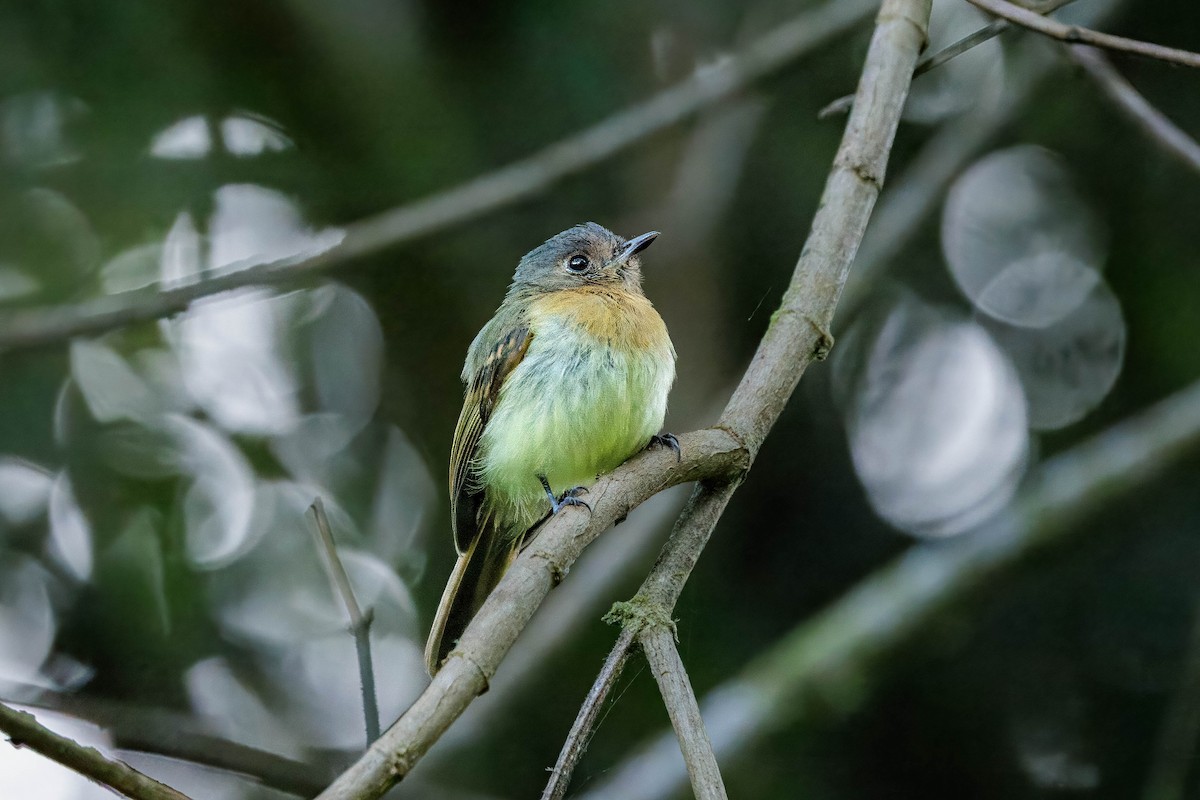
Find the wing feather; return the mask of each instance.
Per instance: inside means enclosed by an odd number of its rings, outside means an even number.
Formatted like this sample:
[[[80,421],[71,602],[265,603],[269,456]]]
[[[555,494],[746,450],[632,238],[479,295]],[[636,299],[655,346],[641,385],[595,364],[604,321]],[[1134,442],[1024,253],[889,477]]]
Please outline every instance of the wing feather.
[[[456,428],[451,453],[449,475],[451,515],[456,547],[460,554],[465,553],[470,546],[479,525],[478,515],[482,497],[475,470],[475,458],[484,429],[497,401],[504,382],[524,357],[532,340],[532,334],[527,326],[521,325],[504,332],[486,354],[480,366],[469,379],[462,409]]]

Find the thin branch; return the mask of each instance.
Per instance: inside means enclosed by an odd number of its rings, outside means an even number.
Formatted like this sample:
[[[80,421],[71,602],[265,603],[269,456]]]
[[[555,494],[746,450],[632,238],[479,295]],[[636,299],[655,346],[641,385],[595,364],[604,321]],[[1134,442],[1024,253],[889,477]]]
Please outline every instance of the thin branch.
[[[685,121],[699,111],[776,72],[832,38],[849,30],[877,6],[876,0],[834,0],[778,26],[737,53],[701,69],[683,82],[517,162],[449,189],[350,225],[341,243],[321,254],[252,266],[165,291],[153,288],[105,296],[76,305],[49,307],[10,312],[0,318],[0,352],[23,350],[163,317],[182,310],[198,299],[237,288],[300,280],[360,258],[449,229],[541,193],[559,181],[602,162],[657,133]]]
[[[623,629],[584,701],[568,735],[540,800],[564,800],[574,769],[585,751],[599,720],[600,713],[617,681],[630,654],[630,648],[634,638],[634,630],[628,627]]]
[[[8,735],[14,747],[26,747],[82,775],[134,800],[190,800],[187,796],[170,787],[151,778],[122,762],[109,759],[94,748],[81,745],[40,725],[31,714],[0,704],[0,730]]]
[[[915,79],[937,67],[990,40],[1009,28],[1010,24],[1004,20],[994,20],[986,26],[962,38],[943,49],[922,59],[914,69],[913,78]],[[817,112],[817,119],[824,120],[848,112],[852,106],[855,98],[855,94],[846,94],[831,102]]]
[[[656,625],[642,629],[639,639],[669,714],[689,776],[696,800],[728,800],[712,745],[707,732],[687,673],[675,645],[673,626]]]
[[[1081,45],[1072,45],[1067,48],[1067,53],[1074,63],[1080,66],[1098,85],[1107,97],[1157,145],[1196,171],[1200,171],[1200,144],[1180,128],[1153,105],[1116,70],[1102,52],[1094,48]]]
[[[318,549],[324,553],[322,563],[326,568],[336,594],[340,596],[347,610],[350,620],[350,630],[354,638],[360,675],[360,680],[367,746],[377,739],[381,732],[370,639],[370,628],[373,621],[373,609],[362,612],[354,594],[353,588],[337,550],[322,499],[316,496],[310,508],[315,521],[315,533]]]
[[[1040,14],[1005,0],[967,0],[973,5],[996,16],[1037,33],[1071,44],[1083,44],[1109,50],[1137,55],[1189,67],[1200,68],[1200,54],[1192,52],[1104,33],[1080,26],[1070,25],[1045,17]]]
[[[86,696],[49,691],[41,687],[30,686],[17,691],[15,696],[5,698],[4,702],[63,713],[104,729],[112,741],[114,750],[149,753],[189,762],[222,771],[241,774],[270,788],[305,797],[316,795],[337,773],[331,768],[290,758],[213,735],[192,716],[158,708],[148,708]]]
[[[751,752],[766,733],[834,712],[851,714],[868,696],[872,680],[878,680],[905,645],[928,628],[929,621],[948,609],[959,610],[1015,567],[1050,550],[1088,541],[1095,528],[1082,523],[1116,500],[1139,491],[1174,464],[1200,449],[1200,384],[1195,384],[1044,463],[1031,477],[1010,509],[977,531],[912,548],[893,563],[875,572],[821,613],[803,623],[746,666],[741,673],[708,694],[701,706],[717,755],[726,765]],[[648,742],[579,800],[662,800],[676,795],[688,779],[674,751],[673,733],[667,730]]]
[[[1013,26],[1006,19],[995,19],[987,25],[960,39],[935,53],[923,57],[915,67],[913,75],[915,79],[1005,32]],[[854,94],[847,94],[831,102],[818,112],[817,119],[822,120],[847,112],[853,104]],[[1050,0],[1036,10],[1040,14],[1047,14],[1075,1],[1073,0]]]

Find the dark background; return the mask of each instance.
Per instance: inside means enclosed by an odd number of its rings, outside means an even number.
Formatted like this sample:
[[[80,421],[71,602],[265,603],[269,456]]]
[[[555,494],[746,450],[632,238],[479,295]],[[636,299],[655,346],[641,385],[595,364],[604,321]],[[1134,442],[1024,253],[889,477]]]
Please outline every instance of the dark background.
[[[191,331],[144,323],[98,338],[110,357],[67,344],[0,356],[0,452],[13,467],[0,492],[25,487],[50,512],[0,513],[0,627],[0,684],[19,698],[34,684],[122,705],[193,713],[222,735],[315,762],[349,758],[358,703],[352,648],[311,548],[301,501],[319,493],[336,508],[335,526],[377,584],[377,670],[389,721],[423,684],[416,655],[453,560],[442,477],[462,391],[458,375],[467,344],[497,305],[520,255],[560,229],[591,219],[629,236],[654,228],[664,234],[646,256],[646,291],[666,319],[680,354],[668,428],[679,432],[711,423],[744,368],[790,276],[842,129],[839,119],[817,121],[817,109],[853,88],[870,33],[866,22],[749,90],[534,198],[405,246],[352,262],[318,281],[226,303],[268,307],[264,326],[198,321]],[[449,4],[368,0],[331,4],[297,0],[259,3],[0,3],[0,267],[36,285],[0,294],[8,308],[77,302],[112,290],[113,259],[144,246],[129,286],[154,280],[189,213],[198,263],[216,257],[223,187],[259,186],[223,212],[252,231],[280,225],[281,237],[347,224],[506,164],[686,77],[815,3],[788,1]],[[834,798],[1129,798],[1143,793],[1165,716],[1188,659],[1200,568],[1199,462],[1194,458],[1089,518],[1084,536],[989,583],[865,676],[862,702],[776,731],[724,769],[731,796]],[[1120,313],[1087,329],[1107,342],[1113,388],[1089,393],[1084,379],[1060,383],[1087,396],[1078,420],[1030,433],[1018,474],[1197,379],[1200,312],[1196,227],[1199,178],[1144,138],[1055,47],[1010,32],[1001,41],[1008,80],[1032,58],[1046,61],[1045,77],[968,162],[1018,144],[1050,149],[1107,247],[1100,266]],[[847,422],[859,407],[830,390],[836,362],[811,369],[722,520],[677,609],[682,656],[701,695],[924,534],[920,525],[891,524],[857,474]],[[463,730],[462,750],[418,768],[413,796],[529,797],[539,789],[615,631],[599,615],[635,590],[674,514],[665,504],[604,535],[645,539],[588,607],[507,696],[505,712]],[[931,213],[860,296],[868,310],[857,350],[846,317],[834,329],[853,375],[876,316],[899,304],[978,331],[979,314],[945,268],[940,190]],[[577,774],[575,787],[595,787],[634,745],[668,724],[645,670],[631,667]],[[1122,3],[1100,23],[1105,31],[1200,50],[1200,7],[1187,2]],[[260,362],[240,349],[251,329],[270,339],[264,349],[287,376],[289,414],[250,422],[198,398],[206,392],[238,398]],[[1186,131],[1200,132],[1197,74],[1150,61],[1114,57],[1118,69]],[[948,93],[954,109],[902,125],[889,169],[898,178],[933,138],[988,102],[980,74],[965,71]],[[154,143],[184,119],[212,134],[229,118],[251,121],[282,149],[245,154],[227,142],[190,157],[154,155]],[[203,537],[230,521],[211,510],[248,477],[229,465],[229,451],[281,500],[265,518],[263,495],[228,502],[256,514],[228,548]],[[130,391],[121,362],[145,378],[150,351],[178,361],[131,413],[97,414],[97,405]],[[186,381],[188,344],[224,327],[218,361],[245,364],[224,382]],[[313,445],[295,426],[318,415],[347,422],[345,446]],[[342,707],[347,724],[320,734],[324,703]],[[255,797],[264,791],[221,782],[220,797]],[[306,455],[282,458],[278,440],[290,438]],[[974,463],[1001,456],[981,437]],[[961,4],[935,2],[935,24]],[[74,784],[55,797],[91,796]],[[31,629],[50,637],[37,654]]]

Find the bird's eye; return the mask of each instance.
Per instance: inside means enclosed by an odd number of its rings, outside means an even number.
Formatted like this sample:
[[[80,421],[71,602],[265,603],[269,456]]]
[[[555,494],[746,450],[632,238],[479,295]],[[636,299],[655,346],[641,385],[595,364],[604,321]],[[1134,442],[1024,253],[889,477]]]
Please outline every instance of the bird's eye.
[[[589,267],[589,261],[584,255],[574,255],[568,260],[566,265],[569,270],[573,272],[580,273],[584,272]]]

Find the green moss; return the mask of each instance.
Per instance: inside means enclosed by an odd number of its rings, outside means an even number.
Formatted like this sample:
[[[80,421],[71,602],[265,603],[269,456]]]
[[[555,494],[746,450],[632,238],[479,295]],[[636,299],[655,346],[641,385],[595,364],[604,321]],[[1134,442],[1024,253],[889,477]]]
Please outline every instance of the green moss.
[[[669,612],[660,604],[641,595],[637,595],[629,601],[614,603],[610,610],[603,618],[604,622],[639,631],[648,627],[661,626],[675,630],[675,620],[671,618]]]

